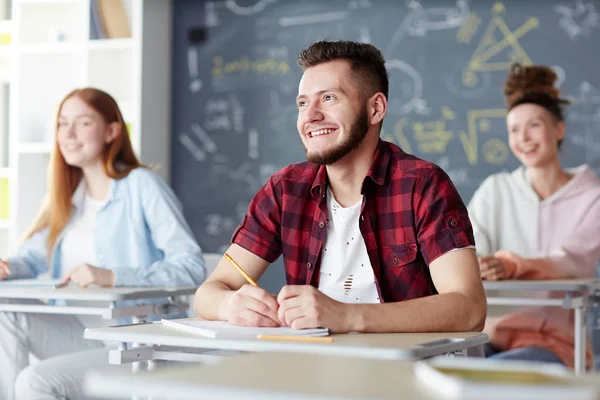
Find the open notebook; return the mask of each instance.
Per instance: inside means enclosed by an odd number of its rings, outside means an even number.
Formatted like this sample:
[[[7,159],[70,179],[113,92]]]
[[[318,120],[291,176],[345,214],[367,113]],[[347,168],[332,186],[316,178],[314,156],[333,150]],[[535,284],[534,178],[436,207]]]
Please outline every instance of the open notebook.
[[[191,319],[164,320],[160,321],[163,325],[208,337],[213,338],[242,339],[253,339],[260,335],[298,336],[328,336],[330,331],[326,328],[322,328],[295,330],[289,327],[278,327],[274,328],[268,327],[243,327],[220,321],[207,321],[190,318]]]

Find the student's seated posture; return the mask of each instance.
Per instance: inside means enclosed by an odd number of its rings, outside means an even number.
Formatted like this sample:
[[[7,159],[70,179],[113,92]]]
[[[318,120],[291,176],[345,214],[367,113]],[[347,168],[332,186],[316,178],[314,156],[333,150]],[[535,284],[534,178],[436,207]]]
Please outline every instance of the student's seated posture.
[[[523,165],[513,171],[489,176],[474,195],[468,207],[475,234],[482,278],[490,280],[507,279],[546,279],[593,278],[600,253],[600,182],[590,168],[585,165],[572,169],[564,170],[559,160],[559,148],[565,136],[563,104],[567,103],[554,86],[556,75],[549,67],[514,65],[505,84],[504,90],[508,109],[507,122],[509,147]],[[485,330],[492,337],[486,351],[487,355],[497,358],[561,362],[570,367],[574,366],[573,312],[556,307],[538,307],[509,314],[499,320],[487,322]]]
[[[198,290],[195,297],[195,309],[200,316],[212,320],[225,320],[238,325],[261,326],[285,325],[294,328],[327,327],[333,332],[394,332],[473,331],[482,329],[486,313],[486,301],[479,275],[472,230],[465,205],[447,175],[437,166],[405,153],[399,147],[378,138],[387,107],[388,77],[382,54],[373,45],[344,41],[320,41],[303,50],[298,61],[304,71],[297,98],[298,116],[297,127],[309,161],[291,165],[274,174],[255,196],[245,217],[235,232],[228,253],[255,280],[283,253],[287,283],[276,296],[246,283],[242,275],[225,260],[220,261],[214,272]]]
[[[49,271],[54,278],[62,278],[80,286],[97,285],[103,287],[134,286],[198,286],[206,276],[201,251],[184,219],[179,202],[167,184],[140,163],[134,154],[120,110],[112,97],[96,88],[77,89],[67,95],[60,105],[58,112],[54,147],[49,168],[48,199],[15,256],[6,262],[0,261],[0,279],[32,278]],[[65,315],[0,312],[0,398],[5,400],[18,399],[83,399],[81,384],[84,374],[92,369],[108,367],[108,353],[100,343],[83,339],[83,334],[87,320]],[[28,366],[29,353],[41,361]]]

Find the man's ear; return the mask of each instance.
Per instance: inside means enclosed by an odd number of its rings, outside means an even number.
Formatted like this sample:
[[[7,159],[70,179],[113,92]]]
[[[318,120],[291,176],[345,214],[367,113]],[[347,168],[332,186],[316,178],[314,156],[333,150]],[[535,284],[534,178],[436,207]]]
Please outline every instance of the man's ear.
[[[369,122],[372,126],[381,123],[386,113],[387,109],[387,100],[382,92],[378,92],[369,99],[368,114]]]
[[[107,125],[107,134],[105,140],[106,143],[110,143],[114,141],[117,137],[118,138],[121,133],[121,128],[119,123],[118,122],[114,122]]]

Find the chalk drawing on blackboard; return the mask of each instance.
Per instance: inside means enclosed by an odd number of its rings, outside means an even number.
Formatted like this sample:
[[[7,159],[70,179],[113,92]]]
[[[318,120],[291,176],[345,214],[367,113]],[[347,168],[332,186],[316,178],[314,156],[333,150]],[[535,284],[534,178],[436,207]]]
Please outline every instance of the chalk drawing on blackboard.
[[[240,16],[244,16],[253,15],[261,12],[271,3],[275,3],[277,0],[256,0],[255,4],[249,6],[243,5],[239,5],[237,0],[226,0],[225,5],[231,12],[235,14]]]
[[[459,137],[468,161],[472,165],[477,165],[479,156],[479,137],[480,133],[486,133],[492,131],[491,127],[493,123],[500,124],[498,129],[506,130],[504,120],[506,113],[506,109],[482,109],[480,110],[470,110],[467,114],[467,124],[468,132],[463,131],[459,132]]]
[[[196,47],[188,47],[188,70],[190,81],[190,91],[194,93],[200,91],[202,87],[202,81],[198,77],[198,53]]]
[[[203,150],[208,153],[213,154],[217,153],[217,147],[215,143],[198,123],[191,123],[190,129],[202,145]]]
[[[220,26],[221,22],[219,16],[218,9],[227,9],[232,13],[239,16],[246,16],[258,14],[264,10],[268,5],[277,1],[278,0],[255,0],[254,4],[248,5],[240,5],[237,0],[223,0],[221,1],[207,1],[205,4],[205,13],[204,24],[208,27],[212,28]]]
[[[424,154],[442,154],[446,152],[449,142],[455,138],[455,133],[451,130],[447,128],[447,122],[457,119],[455,114],[448,106],[443,106],[441,112],[441,116],[434,120],[423,120],[413,121],[410,126],[412,130],[412,137],[417,147],[418,151]],[[401,135],[406,137],[406,134]]]
[[[493,15],[475,51],[463,72],[463,76],[462,83],[468,87],[473,87],[477,85],[479,80],[478,74],[482,72],[491,71],[508,71],[513,62],[518,62],[525,65],[533,64],[531,60],[527,54],[520,45],[518,40],[531,30],[539,26],[539,21],[536,17],[531,17],[517,29],[511,30],[501,16],[505,9],[502,3],[496,2],[492,10]]]
[[[490,76],[491,72],[480,72],[478,75],[478,79],[473,87],[468,87],[463,85],[464,64],[452,66],[444,77],[444,84],[449,91],[453,94],[469,100],[487,96],[492,85],[492,77]]]
[[[425,101],[422,97],[423,91],[423,85],[421,76],[412,66],[403,61],[396,59],[386,60],[386,66],[390,78],[390,82],[394,82],[394,86],[390,87],[390,92],[395,91],[390,97],[394,99],[389,103],[395,113],[406,114],[412,112],[416,112],[422,114],[427,114],[429,110]],[[400,91],[398,94],[396,84],[400,84]]]
[[[213,91],[218,92],[228,92],[243,89],[258,87],[277,85],[285,81],[287,77],[292,71],[287,59],[281,59],[265,57],[249,57],[245,55],[237,56],[229,60],[225,60],[222,56],[218,55],[213,58],[213,65],[211,71]]]
[[[566,32],[571,40],[576,40],[581,37],[588,37],[594,28],[596,28],[599,24],[600,17],[593,3],[591,2],[585,2],[585,0],[576,0],[574,8],[572,9],[564,5],[558,5],[554,7],[555,12],[561,15],[559,21],[559,25],[564,32]]]
[[[208,99],[205,104],[204,109],[204,129],[211,131],[233,131],[240,134],[244,131],[244,110],[235,93],[229,93],[227,99]]]
[[[555,87],[560,88],[565,80],[566,80],[566,74],[563,68],[557,65],[552,65],[551,68],[556,74],[557,75],[557,79],[554,85]]]
[[[248,157],[253,160],[258,159],[259,155],[259,139],[258,132],[254,129],[250,129],[248,133]]]
[[[436,164],[446,172],[449,176],[452,182],[456,185],[460,185],[469,184],[470,180],[467,167],[461,167],[455,168],[451,166],[450,159],[448,156],[444,155],[437,160]]]
[[[348,3],[348,8],[352,10],[363,9],[371,8],[372,4],[373,3],[369,0],[353,0]]]
[[[589,82],[585,81],[580,84],[578,92],[575,96],[569,96],[572,102],[567,117],[569,126],[576,125],[568,130],[573,133],[566,136],[573,144],[584,147],[586,163],[592,163],[600,158],[600,90],[596,89]]]
[[[179,134],[178,138],[180,142],[192,156],[197,162],[202,162],[206,159],[206,155],[204,151],[194,142],[190,136],[183,132]]]
[[[359,30],[359,41],[363,43],[371,43],[371,38],[370,33],[368,27],[362,26]]]
[[[407,122],[406,117],[403,117],[394,125],[393,130],[393,134],[390,134],[385,131],[386,128],[382,129],[381,136],[383,140],[393,143],[397,144],[405,153],[413,154],[411,145],[404,133],[404,128]]]
[[[456,0],[456,7],[442,7],[424,8],[418,0],[411,0],[407,3],[410,11],[403,19],[394,33],[391,40],[385,50],[385,54],[392,54],[396,46],[405,34],[421,37],[426,36],[427,32],[451,29],[460,27],[467,17],[469,13],[469,8],[466,0]]]
[[[483,145],[482,150],[484,159],[490,164],[495,165],[501,165],[505,163],[508,158],[509,154],[509,150],[507,144],[503,141],[497,138],[488,139]]]
[[[286,27],[311,24],[316,23],[322,23],[345,20],[349,17],[350,13],[345,10],[340,11],[336,11],[313,14],[301,15],[296,16],[284,17],[279,18],[278,22],[279,26]]]
[[[461,43],[470,44],[479,28],[483,20],[474,12],[470,12],[466,19],[461,26],[457,33],[456,37],[457,41]]]

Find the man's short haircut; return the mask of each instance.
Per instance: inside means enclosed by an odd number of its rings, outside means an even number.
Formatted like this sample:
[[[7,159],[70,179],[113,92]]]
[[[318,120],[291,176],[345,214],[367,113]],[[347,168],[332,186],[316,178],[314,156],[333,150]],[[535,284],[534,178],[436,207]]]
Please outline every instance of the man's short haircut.
[[[371,44],[348,41],[335,41],[323,40],[314,43],[305,49],[301,51],[298,61],[298,65],[304,70],[311,67],[334,60],[344,60],[350,63],[352,73],[354,74],[358,83],[361,95],[367,98],[378,92],[382,92],[387,100],[389,89],[389,81],[384,58],[382,52]]]

